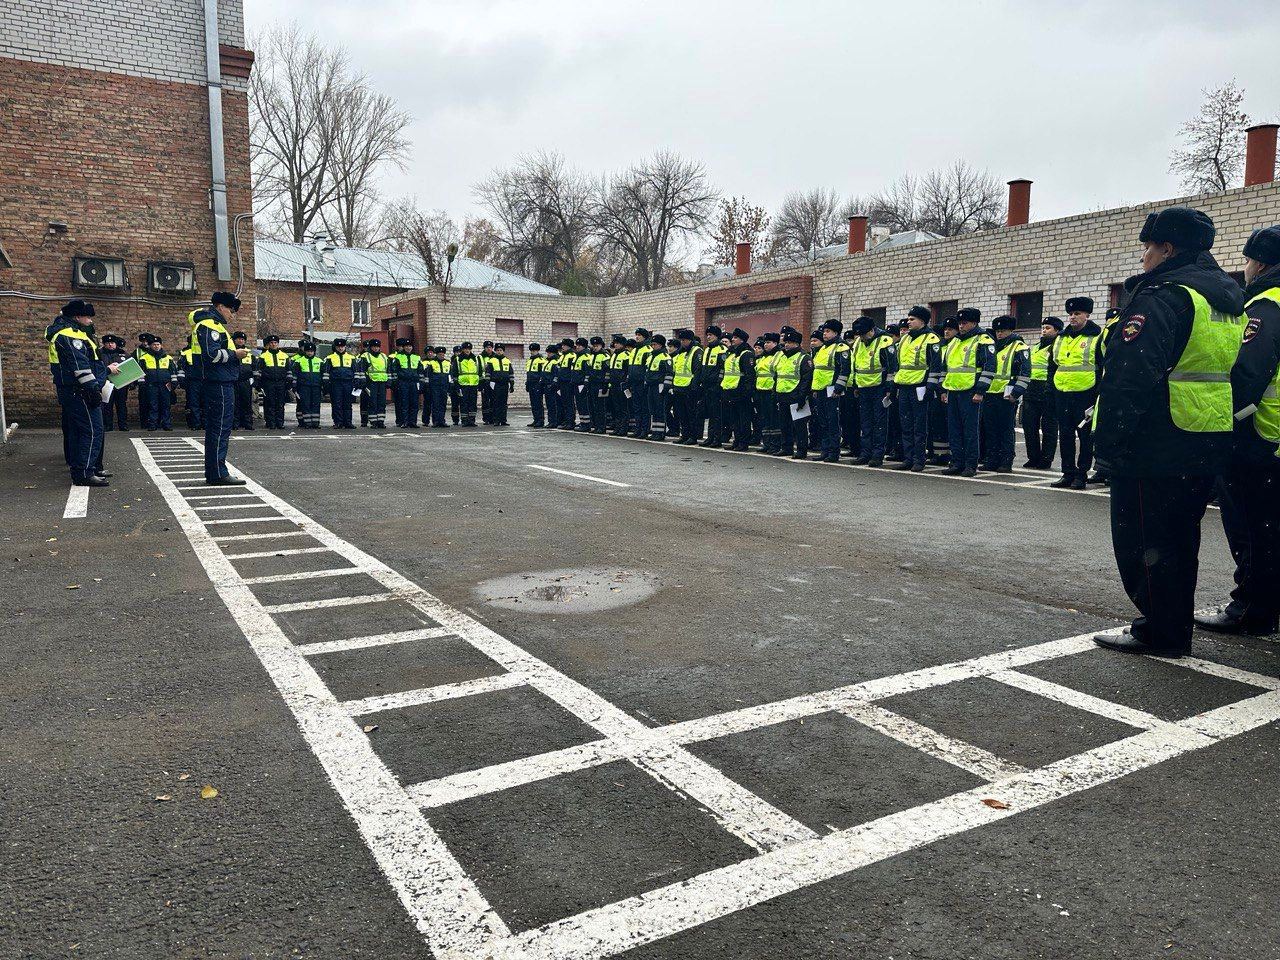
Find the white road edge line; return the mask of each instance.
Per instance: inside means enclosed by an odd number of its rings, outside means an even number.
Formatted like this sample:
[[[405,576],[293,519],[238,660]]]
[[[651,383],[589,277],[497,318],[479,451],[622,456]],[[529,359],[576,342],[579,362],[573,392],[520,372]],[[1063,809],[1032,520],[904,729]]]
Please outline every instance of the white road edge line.
[[[87,514],[90,487],[86,486],[77,486],[73,484],[70,488],[63,515],[63,519],[85,518]]]
[[[574,472],[536,464],[527,464],[526,466],[530,468],[564,475],[579,479],[600,483],[620,488],[627,488],[631,486],[630,484]]]

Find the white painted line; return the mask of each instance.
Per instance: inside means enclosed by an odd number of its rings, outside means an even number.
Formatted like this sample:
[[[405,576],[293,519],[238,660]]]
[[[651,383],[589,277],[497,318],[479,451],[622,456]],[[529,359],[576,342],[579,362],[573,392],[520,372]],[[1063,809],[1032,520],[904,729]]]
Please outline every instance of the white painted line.
[[[1098,698],[1080,691],[1027,674],[1016,671],[1002,671],[991,675],[990,679],[1063,704],[1141,729],[1150,729],[1167,723],[1152,714]]]
[[[937,759],[944,761],[990,782],[1003,780],[1028,772],[1025,768],[976,746],[950,737],[898,714],[874,705],[864,705],[840,711],[847,717]]]
[[[221,492],[219,493],[213,493],[185,496],[184,499],[189,503],[198,501],[213,500],[220,500],[243,499],[247,498],[257,500],[256,494],[237,492]]]
[[[452,635],[446,628],[433,627],[329,641],[322,641],[299,645],[299,651],[308,656],[362,649],[435,638]],[[328,551],[327,547],[309,549]]]
[[[198,511],[233,510],[261,509],[265,506],[259,502],[253,502],[255,503],[215,505],[206,505],[196,506],[192,509]]]
[[[215,536],[210,539],[220,543],[226,542],[256,540],[308,535],[306,530],[287,530],[267,533]]]
[[[1280,720],[1280,694],[1273,692],[1215,711],[1176,724],[1164,725],[995,784],[982,786],[806,842],[780,849],[513,936],[478,954],[454,950],[441,960],[594,960],[634,949],[823,881],[1113,781],[1173,758],[1215,744],[1220,738]]]
[[[574,478],[596,482],[620,488],[627,488],[632,485],[620,482],[601,478],[536,464],[527,464],[528,467],[548,472],[569,476]]]
[[[241,560],[259,558],[291,556],[306,554],[331,552],[328,547],[313,547],[273,550],[251,552],[235,554],[224,554],[227,560]]]
[[[208,525],[240,524],[253,523],[275,522],[279,521],[291,522],[288,517],[278,516],[267,516],[265,517],[240,517],[201,521]]]
[[[345,596],[323,599],[285,603],[264,606],[265,611],[272,614],[330,608],[334,607],[360,605],[397,599],[398,595],[394,592],[386,592],[366,595]]]
[[[63,519],[83,518],[87,516],[90,487],[71,485],[63,514]]]
[[[305,580],[323,577],[337,577],[364,573],[357,567],[346,567],[311,571],[295,572],[262,576],[243,578],[244,583],[250,585],[267,584]]]
[[[473,954],[510,932],[378,755],[356,722],[339,705],[330,690],[246,586],[236,582],[236,572],[199,521],[185,506],[175,486],[159,471],[140,442],[134,441],[141,459],[183,529],[216,589],[293,713],[302,734],[326,772],[394,891],[433,953]]]
[[[497,675],[432,687],[374,696],[342,703],[342,708],[352,716],[356,716],[456,699],[518,687],[526,684],[526,679],[518,674],[505,673]]]
[[[1280,690],[1280,678],[1270,677],[1221,664],[1193,657],[1185,657],[1167,662],[1209,675],[1268,690]]]

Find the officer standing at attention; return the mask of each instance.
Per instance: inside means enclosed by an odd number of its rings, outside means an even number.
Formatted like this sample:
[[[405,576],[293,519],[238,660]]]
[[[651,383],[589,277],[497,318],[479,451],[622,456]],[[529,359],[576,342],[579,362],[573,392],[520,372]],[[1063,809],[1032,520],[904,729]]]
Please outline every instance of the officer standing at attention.
[[[1093,444],[1091,411],[1097,399],[1097,379],[1103,353],[1102,329],[1090,318],[1095,303],[1090,297],[1074,297],[1067,300],[1068,325],[1054,340],[1051,346],[1049,374],[1057,395],[1057,414],[1060,436],[1062,477],[1051,487],[1084,490],[1093,458]]]
[[[682,445],[692,445],[698,443],[702,430],[699,413],[698,386],[703,356],[703,350],[695,345],[696,337],[690,329],[682,328],[675,331],[674,336],[679,343],[679,349],[672,358],[673,376],[673,394],[675,413],[679,426],[680,438],[677,442]]]
[[[490,364],[489,379],[492,396],[491,421],[495,426],[508,427],[508,408],[509,398],[514,389],[514,375],[512,363],[505,355],[505,344],[496,343],[494,347],[494,356]]]
[[[893,380],[897,393],[903,450],[903,461],[897,469],[923,472],[926,463],[928,431],[929,396],[940,384],[939,336],[927,327],[931,314],[927,307],[913,306],[908,314],[905,331],[898,345],[898,364]]]
[[[302,340],[300,344],[300,353],[293,357],[290,369],[290,385],[296,393],[296,415],[299,429],[320,429],[320,418],[322,382],[323,376],[321,361],[315,356],[316,344],[310,340]]]
[[[633,344],[631,348],[631,361],[628,369],[629,415],[632,436],[641,439],[648,439],[650,431],[648,377],[649,361],[654,351],[652,335],[646,328],[640,327],[635,330]]]
[[[1029,387],[1023,399],[1021,417],[1028,458],[1022,467],[1034,469],[1049,469],[1052,465],[1058,442],[1058,430],[1055,389],[1049,375],[1049,364],[1053,341],[1062,330],[1063,324],[1059,318],[1051,316],[1042,321],[1040,338],[1037,345],[1031,349],[1030,358],[1031,370]]]
[[[853,322],[851,329],[856,338],[851,357],[852,385],[856,392],[861,433],[860,454],[852,461],[856,465],[882,466],[887,442],[887,378],[897,370],[893,339],[881,330],[876,329],[872,317],[862,316]]]
[[[483,388],[480,399],[482,423],[487,425],[493,423],[492,407],[493,403],[493,391],[489,386],[489,375],[495,358],[493,341],[483,341],[480,359]]]
[[[419,396],[421,379],[420,367],[421,359],[411,348],[412,340],[403,337],[396,340],[397,350],[389,360],[389,375],[394,381],[393,393],[394,407],[397,427],[409,429],[418,429]]]
[[[608,360],[608,411],[611,430],[614,436],[625,436],[629,433],[630,399],[627,395],[629,391],[631,352],[633,348],[628,347],[627,338],[620,334],[615,334],[611,339],[611,353]]]
[[[176,370],[171,359],[164,350],[162,338],[152,336],[148,345],[149,349],[143,354],[141,365],[144,371],[142,389],[147,395],[148,420],[144,425],[149,432],[159,429],[172,431],[171,409],[172,393],[176,376]]]
[[[136,342],[132,357],[141,365],[144,356],[147,352],[153,335],[148,332],[139,332],[136,337]],[[138,394],[139,414],[140,423],[145,424],[149,418],[146,406],[147,398],[144,390],[139,390]],[[190,403],[188,403],[188,426],[198,429],[202,427],[202,420],[197,416],[194,426],[191,421]],[[197,395],[200,390],[197,384]],[[197,412],[199,408],[197,403]]]
[[[333,426],[340,429],[354,429],[352,418],[352,395],[355,390],[355,381],[354,358],[346,353],[347,341],[343,337],[333,340],[333,351],[324,359],[322,381],[328,388]],[[414,414],[416,419],[416,397]]]
[[[205,482],[210,485],[245,485],[244,479],[230,477],[225,461],[235,416],[235,389],[247,349],[234,347],[225,325],[240,310],[241,302],[234,294],[218,290],[211,297],[212,309],[201,309],[193,313],[195,320],[192,336],[195,363],[202,385],[202,407],[204,414]]]
[[[243,331],[236,331],[231,335],[235,350],[245,352],[240,361],[240,367],[235,388],[235,404],[234,429],[253,430],[254,409],[253,390],[255,383],[256,365],[252,351],[247,345],[247,334]]]
[[[189,429],[203,430],[203,414],[200,382],[196,368],[194,348],[189,346],[180,351],[178,364],[177,383],[184,391],[186,423]],[[142,405],[140,398],[140,410]]]
[[[812,359],[800,349],[802,338],[799,332],[793,328],[785,327],[782,336],[782,349],[774,364],[775,389],[778,405],[778,415],[781,421],[790,424],[789,432],[784,429],[781,455],[790,455],[793,459],[806,460],[808,456],[810,411],[806,416],[793,420],[792,405],[801,408],[808,407],[812,388],[813,366]]]
[[[449,398],[450,412],[452,424],[456,426],[460,424],[460,391],[456,381],[451,374],[449,388]],[[449,361],[450,371],[453,367],[453,359],[459,355],[461,350],[460,346],[454,345]]]
[[[424,361],[424,402],[423,423],[430,422],[431,428],[446,429],[450,426],[446,421],[446,410],[451,389],[451,367],[448,348],[438,344]]]
[[[472,343],[466,340],[459,347],[459,352],[453,356],[451,363],[451,377],[458,388],[461,418],[461,426],[474,428],[476,424],[477,393],[479,392],[482,376],[482,360],[474,355]]]
[[[365,342],[365,351],[357,358],[354,368],[354,375],[357,385],[362,388],[360,398],[361,422],[373,429],[385,429],[385,417],[389,376],[389,358],[381,352],[381,341],[376,337]]]
[[[526,372],[525,389],[529,396],[533,419],[527,426],[531,428],[544,428],[546,424],[546,387],[548,376],[547,368],[548,358],[542,355],[540,343],[530,343],[528,349],[529,357],[526,363]]]
[[[839,401],[840,432],[842,448],[856,458],[861,454],[861,425],[859,415],[858,397],[851,383]],[[851,328],[842,333],[842,339],[851,358],[858,339]]]
[[[264,349],[257,359],[259,380],[263,388],[263,412],[265,427],[269,429],[284,429],[284,411],[289,387],[288,383],[290,359],[289,354],[279,348],[279,336],[268,333],[263,339]]]
[[[127,400],[131,387],[113,389],[110,400],[106,403],[103,415],[104,425],[104,432],[111,432],[117,428],[125,432],[129,431],[128,421]],[[124,340],[116,335],[104,335],[101,341],[100,357],[105,364],[117,367],[127,356],[124,347]]]
[[[1280,626],[1280,461],[1280,277],[1280,225],[1254,231],[1244,247],[1245,327],[1240,351],[1231,372],[1235,425],[1233,453],[1229,469],[1222,481],[1226,494],[1220,499],[1222,522],[1237,566],[1231,600],[1224,609],[1194,619],[1197,626],[1217,632],[1262,635],[1275,633]]]
[[[841,443],[840,400],[849,386],[850,362],[850,349],[839,339],[844,325],[839,319],[831,318],[823,323],[819,330],[822,340],[812,356],[814,368],[811,393],[814,439],[818,445],[821,460],[834,463],[840,460]]]
[[[992,332],[994,337],[995,371],[982,406],[982,419],[981,428],[986,440],[984,468],[999,473],[1012,473],[1016,447],[1016,415],[1018,402],[1025,392],[1030,381],[1030,350],[1020,336],[1014,333],[1018,322],[1011,315],[1001,315],[992,322]]]
[[[947,405],[950,447],[950,464],[945,472],[951,475],[976,476],[979,455],[980,407],[994,374],[994,356],[991,348],[993,341],[987,334],[979,333],[980,311],[975,308],[963,308],[956,314],[957,334],[946,345],[943,351],[943,402]]]
[[[554,428],[558,426],[560,421],[559,390],[559,369],[560,365],[559,342],[550,342],[547,347],[545,361],[543,368],[543,388],[545,400],[545,416],[544,425],[548,428]]]
[[[780,350],[780,335],[775,332],[767,332],[762,336],[761,355],[757,358],[755,382],[757,415],[759,419],[762,449],[764,453],[777,456],[781,454],[781,436],[778,405],[776,401],[776,365]]]
[[[74,299],[65,304],[55,323],[59,328],[50,338],[51,352],[56,356],[58,397],[64,413],[64,448],[67,453],[72,483],[77,486],[104,487],[109,485],[108,476],[103,469],[104,434],[101,409],[104,399],[109,400],[112,390],[108,388],[107,374],[117,372],[102,361],[93,338],[95,311],[91,303],[81,299]]]
[[[729,336],[730,343],[723,357],[720,385],[722,414],[724,426],[724,441],[722,445],[739,452],[747,451],[750,447],[752,396],[754,389],[754,353],[748,342],[749,337],[745,330],[736,327]]]
[[[664,443],[668,435],[665,414],[666,399],[671,389],[672,370],[670,358],[666,349],[666,338],[660,334],[653,334],[645,338],[649,350],[645,358],[643,394],[636,423],[636,437]]]
[[[723,413],[721,401],[720,379],[726,346],[722,343],[724,335],[720,327],[714,325],[706,327],[707,345],[702,348],[702,361],[696,383],[698,398],[701,408],[697,414],[697,435],[702,435],[702,421],[704,413],[707,422],[706,439],[702,441],[701,446],[718,448],[722,445],[723,431]]]
[[[1140,234],[1143,273],[1124,282],[1130,296],[1111,337],[1095,412],[1098,461],[1110,476],[1113,547],[1122,583],[1140,613],[1122,635],[1098,635],[1099,645],[1126,652],[1178,658],[1190,651],[1201,522],[1214,490],[1215,476],[1228,468],[1232,449],[1233,404],[1230,374],[1239,352],[1244,328],[1244,293],[1208,253],[1216,236],[1212,220],[1201,211],[1176,206],[1149,216]]]

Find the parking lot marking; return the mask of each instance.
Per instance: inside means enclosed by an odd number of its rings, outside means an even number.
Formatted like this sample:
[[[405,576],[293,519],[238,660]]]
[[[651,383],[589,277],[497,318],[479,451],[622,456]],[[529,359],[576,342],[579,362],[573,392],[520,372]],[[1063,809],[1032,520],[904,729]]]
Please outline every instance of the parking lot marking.
[[[840,710],[842,714],[904,744],[991,782],[999,781],[1027,772],[1023,766],[1004,759],[974,745],[955,739],[886,709],[869,704]]]
[[[245,578],[243,582],[250,585],[267,584],[305,580],[314,578],[346,576],[363,573],[358,567],[345,567],[310,571],[295,572],[251,577]]]
[[[291,522],[288,517],[278,516],[266,516],[264,517],[245,517],[227,518],[202,521],[207,525],[241,524],[254,523],[277,522]],[[261,508],[266,509],[265,505]]]
[[[211,539],[220,543],[226,542],[256,540],[308,535],[306,531],[300,530],[286,530],[277,532],[213,536]]]
[[[343,709],[353,716],[423,705],[503,690],[521,686],[528,681],[518,674],[504,673],[491,676],[432,687],[374,696],[342,703]]]
[[[185,496],[184,499],[189,503],[197,501],[214,500],[225,500],[251,498],[257,500],[256,495],[250,493],[230,492],[220,492],[216,493],[206,493],[197,495]]]
[[[86,486],[79,486],[72,484],[70,488],[63,515],[63,519],[83,518],[87,516],[90,487]]]
[[[260,509],[264,506],[259,502],[254,503],[219,505],[205,505],[195,506],[194,509],[198,511],[231,510],[256,509]]]
[[[1149,729],[1161,725],[1166,722],[1149,713],[1120,705],[1047,680],[1016,671],[1002,671],[991,675],[990,679],[1062,704],[1141,729]]]
[[[321,641],[299,645],[298,649],[303,654],[309,656],[375,647],[442,637],[451,635],[451,631],[441,627],[433,627],[328,641]],[[329,551],[327,547],[309,548],[307,552],[312,550]]]
[[[295,548],[259,551],[225,555],[228,560],[240,560],[273,557],[278,557],[331,552],[328,547],[315,547]]]
[[[591,481],[621,488],[626,488],[631,486],[630,484],[606,479],[541,465],[535,464],[527,464],[528,467],[544,471],[565,475],[579,479]]]
[[[266,605],[263,609],[272,614],[304,611],[337,607],[359,605],[396,600],[398,595],[394,592],[381,592],[373,594],[346,596]],[[205,521],[211,523],[216,521]]]

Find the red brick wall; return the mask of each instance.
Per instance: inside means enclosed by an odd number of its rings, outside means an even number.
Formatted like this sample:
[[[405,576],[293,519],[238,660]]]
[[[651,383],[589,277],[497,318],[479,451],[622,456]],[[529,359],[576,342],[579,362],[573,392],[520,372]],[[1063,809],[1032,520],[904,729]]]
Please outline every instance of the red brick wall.
[[[804,336],[806,346],[812,318],[812,276],[804,275],[785,279],[697,292],[694,299],[694,332],[704,337],[708,321],[708,313],[715,308],[762,303],[785,299],[790,301],[786,314],[785,324],[794,327]]]
[[[378,298],[393,295],[397,290],[314,284],[308,283],[307,296],[321,298],[321,317],[314,330],[320,332],[362,335],[379,328],[377,306]],[[303,288],[301,283],[271,281],[258,281],[257,294],[265,299],[266,315],[259,318],[258,333],[273,332],[284,338],[295,338],[304,329]],[[370,324],[367,328],[352,328],[352,300],[368,299]],[[256,310],[257,303],[246,301],[246,308]]]
[[[209,207],[210,163],[207,92],[204,87],[0,58],[0,237],[13,262],[13,269],[0,269],[0,289],[54,297],[46,302],[0,296],[0,347],[4,352],[5,392],[9,418],[28,425],[55,425],[58,413],[49,382],[44,328],[66,298],[83,295],[95,303],[97,332],[123,334],[131,344],[142,329],[161,334],[172,351],[187,337],[186,314],[193,308],[181,299],[160,305],[110,300],[114,297],[165,298],[146,292],[147,260],[188,260],[196,265],[198,297],[206,299],[215,289],[236,287],[215,281],[213,222]],[[251,211],[247,102],[244,94],[223,90],[229,216]],[[72,256],[92,254],[125,259],[132,290],[96,295],[71,288]],[[245,277],[243,322],[252,324],[254,303],[252,229],[247,221],[239,229]],[[47,235],[50,220],[68,224],[66,235]]]

